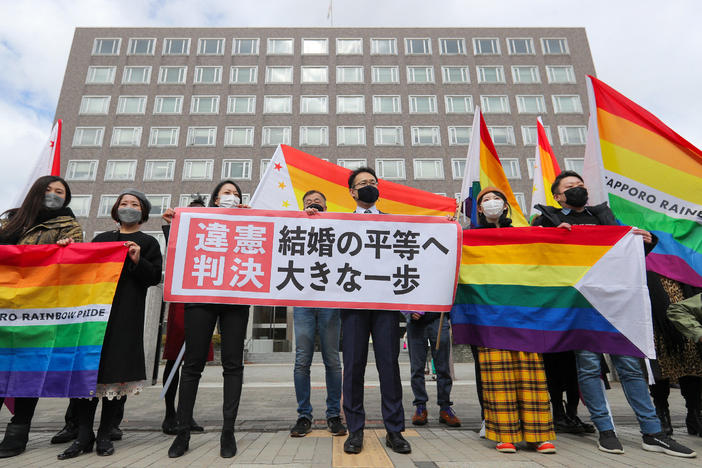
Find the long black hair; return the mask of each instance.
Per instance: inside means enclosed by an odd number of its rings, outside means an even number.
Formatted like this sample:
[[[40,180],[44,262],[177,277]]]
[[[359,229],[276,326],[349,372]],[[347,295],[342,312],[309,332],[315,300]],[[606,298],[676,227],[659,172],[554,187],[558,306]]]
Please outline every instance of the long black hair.
[[[1,216],[6,217],[8,221],[0,230],[0,243],[15,243],[22,235],[25,231],[34,226],[42,213],[47,211],[44,204],[46,190],[49,184],[57,181],[62,183],[65,189],[66,195],[62,208],[67,207],[71,200],[71,194],[69,186],[64,179],[58,176],[42,176],[36,180],[29,190],[20,207],[7,210]]]
[[[507,200],[506,196],[502,193],[498,191],[488,191],[480,196],[480,197],[477,201],[477,206],[480,206],[482,200],[484,196],[490,193],[497,195],[501,199],[502,199],[507,210],[504,210],[497,221],[498,227],[507,227],[511,226],[512,222],[511,217],[511,207]],[[478,211],[478,216],[479,226],[487,226],[490,224],[487,220],[483,212]]]
[[[240,199],[240,203],[243,202],[243,198],[241,190],[237,183],[230,179],[226,179],[218,183],[211,195],[208,205],[210,207],[216,207],[215,201],[218,196],[219,192],[224,185],[229,184],[234,185],[238,193],[239,199]]]

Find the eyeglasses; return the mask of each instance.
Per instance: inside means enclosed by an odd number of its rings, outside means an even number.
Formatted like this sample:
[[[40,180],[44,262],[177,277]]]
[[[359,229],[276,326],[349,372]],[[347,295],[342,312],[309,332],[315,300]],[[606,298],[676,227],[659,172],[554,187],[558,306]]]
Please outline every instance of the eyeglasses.
[[[375,180],[364,180],[354,185],[354,188],[362,188],[368,186],[377,186],[378,184],[379,183]]]

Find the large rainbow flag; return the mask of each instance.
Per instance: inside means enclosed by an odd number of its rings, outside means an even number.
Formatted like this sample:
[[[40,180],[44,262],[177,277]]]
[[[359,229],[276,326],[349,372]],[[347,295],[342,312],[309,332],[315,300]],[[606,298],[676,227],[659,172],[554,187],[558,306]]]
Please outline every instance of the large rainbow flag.
[[[88,397],[94,395],[104,335],[116,287],[126,257],[127,249],[122,242],[74,244],[67,247],[44,245],[0,246],[0,396],[21,397]]]
[[[549,141],[540,117],[537,117],[537,143],[535,153],[535,159],[533,175],[533,180],[532,197],[531,199],[530,218],[541,213],[533,207],[537,204],[547,205],[559,208],[560,206],[555,200],[551,190],[551,186],[556,177],[561,171]]]
[[[588,76],[588,88],[591,113],[585,159],[584,175],[590,194],[590,204],[607,201],[620,223],[648,230],[656,234],[660,240],[655,248],[647,257],[647,267],[660,274],[691,285],[702,287],[702,152],[667,126],[652,114],[596,78]]]
[[[463,213],[470,218],[472,227],[478,227],[477,196],[482,189],[489,186],[497,187],[505,193],[512,212],[511,218],[514,226],[528,226],[529,224],[521,209],[514,195],[499,158],[480,108],[476,106],[474,116],[471,139],[468,150],[464,176],[462,186],[460,200],[463,204]]]
[[[644,251],[641,237],[633,234],[628,226],[573,226],[572,230],[539,227],[465,230],[463,234],[463,249],[457,290],[451,314],[453,334],[456,343],[467,343],[493,348],[544,353],[582,349],[599,352],[655,358],[650,302],[646,285]]]
[[[352,212],[357,206],[349,193],[348,180],[351,170],[339,166],[286,145],[279,145],[270,162],[250,202],[252,208],[276,210],[300,210],[302,206],[302,197],[309,190],[318,190],[325,194],[327,201],[327,210],[333,212]],[[379,210],[393,214],[426,215],[442,216],[455,214],[456,206],[455,199],[380,179],[378,187],[380,195],[377,205]]]

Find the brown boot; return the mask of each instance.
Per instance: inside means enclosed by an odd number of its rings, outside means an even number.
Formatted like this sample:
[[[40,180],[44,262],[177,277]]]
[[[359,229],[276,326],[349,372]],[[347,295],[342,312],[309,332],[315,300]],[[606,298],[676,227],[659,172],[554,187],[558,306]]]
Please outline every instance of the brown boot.
[[[416,411],[412,418],[412,425],[426,425],[428,416],[426,406],[421,404],[416,406]]]
[[[461,421],[456,415],[452,408],[450,406],[440,411],[439,423],[446,424],[451,427],[461,427]]]

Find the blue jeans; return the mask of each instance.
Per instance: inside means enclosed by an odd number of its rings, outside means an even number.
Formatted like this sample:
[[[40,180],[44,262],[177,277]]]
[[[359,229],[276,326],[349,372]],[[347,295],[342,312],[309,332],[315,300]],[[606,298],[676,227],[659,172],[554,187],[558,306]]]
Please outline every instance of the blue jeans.
[[[312,308],[295,307],[293,313],[296,348],[296,355],[294,369],[294,381],[296,396],[298,404],[298,416],[312,420],[312,407],[310,401],[310,367],[313,357],[315,342],[315,334],[319,333],[323,361],[326,369],[327,405],[326,418],[338,417],[340,413],[340,405],[342,378],[342,373],[339,354],[340,328],[340,309]]]
[[[624,393],[630,406],[635,413],[642,433],[647,434],[653,434],[661,431],[661,426],[650,398],[648,385],[643,375],[638,358],[620,355],[611,355],[612,360],[620,379]],[[600,379],[601,371],[600,358],[601,354],[588,351],[581,350],[575,352],[580,389],[585,403],[590,413],[592,421],[600,432],[613,429],[613,424],[606,403],[604,391]]]
[[[428,352],[427,341],[430,345],[437,376],[437,403],[441,410],[453,405],[450,399],[452,384],[449,365],[450,347],[449,320],[447,316],[444,317],[441,329],[441,334],[439,350],[435,350],[440,320],[437,313],[437,318],[429,322],[418,321],[409,319],[407,323],[407,338],[411,372],[411,386],[414,396],[413,405],[426,405],[428,398],[425,386],[425,378],[424,371]]]

